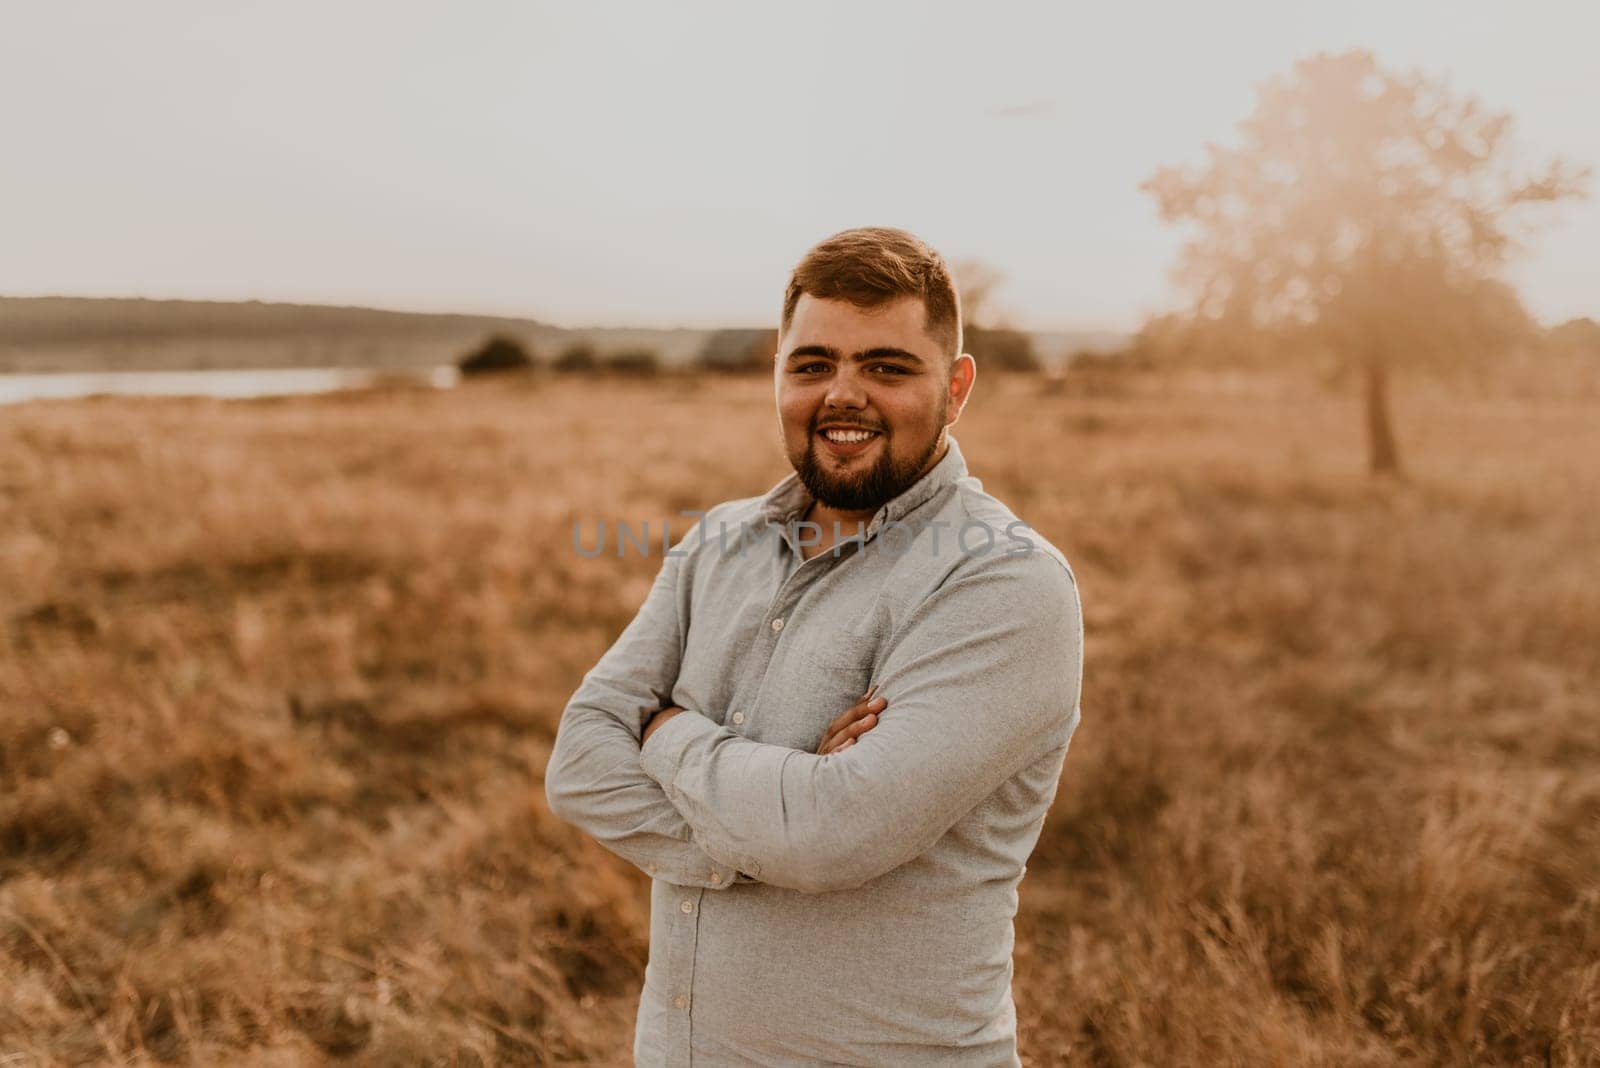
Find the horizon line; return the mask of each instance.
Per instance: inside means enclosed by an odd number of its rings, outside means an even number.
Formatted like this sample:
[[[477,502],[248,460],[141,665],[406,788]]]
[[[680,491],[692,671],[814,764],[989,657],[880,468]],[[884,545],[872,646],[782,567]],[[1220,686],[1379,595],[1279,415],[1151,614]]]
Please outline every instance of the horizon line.
[[[256,305],[384,312],[402,314],[504,319],[575,332],[595,330],[632,330],[693,332],[730,329],[778,329],[776,320],[760,323],[719,320],[713,323],[692,321],[668,325],[655,322],[564,323],[532,313],[497,310],[464,310],[460,307],[428,306],[404,306],[387,303],[353,303],[318,300],[135,295],[98,293],[92,294],[52,292],[2,292],[0,300],[68,300],[235,305]],[[1026,333],[1100,333],[1130,335],[1138,331],[1139,326],[1072,325],[1068,326],[1045,326],[995,327],[1001,329],[1016,329]]]

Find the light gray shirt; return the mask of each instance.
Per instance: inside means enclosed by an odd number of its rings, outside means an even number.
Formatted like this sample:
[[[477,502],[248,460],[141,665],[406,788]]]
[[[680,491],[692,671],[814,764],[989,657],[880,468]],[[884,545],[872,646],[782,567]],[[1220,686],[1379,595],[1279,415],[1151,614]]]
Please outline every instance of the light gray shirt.
[[[563,714],[544,781],[551,809],[653,876],[649,955],[632,1050],[638,1065],[950,1064],[1018,1065],[1011,956],[1018,885],[1051,803],[1079,713],[1083,632],[1075,579],[1064,557],[981,488],[952,437],[941,462],[838,545],[805,562],[798,542],[817,540],[798,520],[812,500],[795,475],[760,496],[713,508],[668,555],[639,614],[582,682]],[[844,752],[814,755],[826,728],[875,682],[888,703],[877,724]],[[688,709],[660,725],[640,751],[641,724],[652,711],[672,704]]]

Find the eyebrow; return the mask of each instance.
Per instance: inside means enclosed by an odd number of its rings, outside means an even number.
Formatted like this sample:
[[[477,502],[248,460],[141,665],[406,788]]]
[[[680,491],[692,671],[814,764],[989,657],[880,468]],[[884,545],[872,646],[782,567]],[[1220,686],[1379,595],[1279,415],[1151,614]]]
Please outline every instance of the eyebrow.
[[[926,363],[922,358],[906,350],[887,346],[874,348],[853,354],[852,359],[856,362],[864,362],[876,359],[891,359],[921,367]],[[798,359],[805,358],[823,357],[837,362],[841,359],[841,353],[836,349],[825,345],[813,344],[798,347],[790,352],[786,358],[786,363],[791,363]]]

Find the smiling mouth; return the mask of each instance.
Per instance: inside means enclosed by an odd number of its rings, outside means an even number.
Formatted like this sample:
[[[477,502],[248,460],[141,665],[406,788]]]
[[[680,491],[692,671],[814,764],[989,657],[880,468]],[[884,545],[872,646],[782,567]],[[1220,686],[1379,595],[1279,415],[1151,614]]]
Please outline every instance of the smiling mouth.
[[[819,436],[830,443],[838,445],[848,445],[863,444],[879,436],[880,432],[863,428],[845,427],[829,427],[818,432]]]

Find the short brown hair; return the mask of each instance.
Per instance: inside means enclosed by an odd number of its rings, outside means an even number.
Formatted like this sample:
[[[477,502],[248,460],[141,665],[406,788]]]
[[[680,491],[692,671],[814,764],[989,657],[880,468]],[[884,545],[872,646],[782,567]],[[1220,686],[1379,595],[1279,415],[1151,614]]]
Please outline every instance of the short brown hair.
[[[791,274],[784,299],[780,331],[787,331],[802,293],[821,299],[842,299],[864,308],[875,307],[906,296],[919,297],[925,306],[925,331],[943,345],[952,361],[961,350],[962,328],[959,299],[952,275],[940,254],[911,233],[896,228],[868,227],[845,230],[829,237],[809,250]]]

